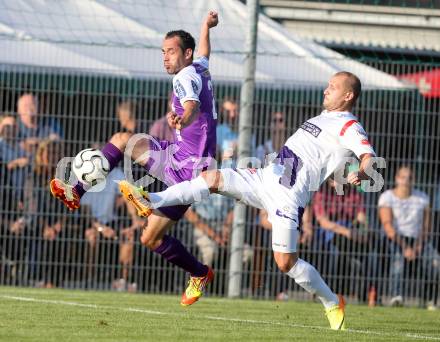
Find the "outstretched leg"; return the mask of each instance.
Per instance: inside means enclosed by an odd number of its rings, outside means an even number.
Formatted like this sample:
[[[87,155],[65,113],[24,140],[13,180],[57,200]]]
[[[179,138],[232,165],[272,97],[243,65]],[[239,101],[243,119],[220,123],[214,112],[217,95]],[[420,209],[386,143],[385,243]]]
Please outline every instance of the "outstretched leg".
[[[242,187],[235,186],[234,183],[239,183],[241,176],[235,171],[231,169],[224,169],[220,170],[210,170],[204,171],[197,177],[189,181],[184,181],[169,187],[165,190],[161,192],[151,193],[146,192],[143,188],[135,186],[126,181],[120,182],[120,189],[125,198],[137,208],[139,216],[145,217],[151,214],[152,210],[158,208],[179,205],[188,205],[205,199],[212,193],[218,193],[239,200],[243,199],[245,191],[252,191],[246,188],[250,185],[242,182]]]
[[[87,190],[87,186],[79,181],[75,184],[73,186],[67,182],[63,180],[55,178],[50,182],[50,188],[53,195],[60,200],[71,210],[79,208],[81,198]],[[113,135],[107,144],[104,145],[101,151],[109,163],[109,173],[123,158],[125,149],[133,133],[124,132],[120,132]],[[131,151],[131,158],[138,161],[141,165],[145,166],[148,161],[148,153],[150,148],[151,140],[147,138],[139,139]]]

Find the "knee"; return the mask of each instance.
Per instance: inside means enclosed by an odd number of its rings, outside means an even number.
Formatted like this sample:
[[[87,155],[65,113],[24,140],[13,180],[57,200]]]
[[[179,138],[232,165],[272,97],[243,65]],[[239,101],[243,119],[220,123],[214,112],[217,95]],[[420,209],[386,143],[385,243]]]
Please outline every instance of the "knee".
[[[277,262],[277,265],[280,271],[284,273],[286,273],[290,271],[294,265],[295,264],[288,261],[283,261],[281,262]]]
[[[119,133],[115,133],[110,140],[110,144],[111,143],[120,149],[123,150],[127,144],[129,139],[131,138],[132,134],[128,132],[117,132]]]
[[[210,191],[211,192],[217,192],[220,186],[221,180],[221,175],[220,171],[216,170],[207,170],[202,172],[200,176],[205,180],[207,184]]]
[[[293,267],[297,261],[297,258],[296,253],[290,254],[276,253],[275,256],[275,260],[278,267],[281,272],[286,273],[290,271]]]
[[[151,250],[154,250],[159,247],[162,242],[162,240],[160,239],[156,239],[152,237],[147,234],[142,234],[141,239],[140,237],[141,244]]]

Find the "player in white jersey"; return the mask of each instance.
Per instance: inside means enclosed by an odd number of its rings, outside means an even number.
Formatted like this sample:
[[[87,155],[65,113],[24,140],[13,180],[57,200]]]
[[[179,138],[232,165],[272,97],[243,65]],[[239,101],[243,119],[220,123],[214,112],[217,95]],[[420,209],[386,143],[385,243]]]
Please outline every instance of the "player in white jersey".
[[[349,173],[347,180],[350,184],[360,185],[362,179],[369,179],[364,170],[375,153],[362,126],[350,112],[361,91],[361,83],[356,76],[348,72],[339,72],[331,78],[325,91],[323,105],[325,110],[318,116],[303,123],[298,131],[289,138],[274,161],[262,169],[226,169],[205,171],[198,178],[173,186],[162,192],[147,194],[140,189],[133,188],[132,194],[139,197],[143,196],[145,205],[151,208],[162,206],[186,204],[202,200],[214,192],[232,197],[252,206],[267,210],[269,220],[272,224],[272,246],[275,260],[280,270],[292,278],[307,291],[317,295],[325,307],[331,328],[337,330],[345,330],[345,319],[343,298],[333,293],[313,266],[298,257],[297,248],[298,231],[304,209],[312,194],[327,177],[340,167],[345,165],[346,158],[353,154],[360,160],[359,173]]]

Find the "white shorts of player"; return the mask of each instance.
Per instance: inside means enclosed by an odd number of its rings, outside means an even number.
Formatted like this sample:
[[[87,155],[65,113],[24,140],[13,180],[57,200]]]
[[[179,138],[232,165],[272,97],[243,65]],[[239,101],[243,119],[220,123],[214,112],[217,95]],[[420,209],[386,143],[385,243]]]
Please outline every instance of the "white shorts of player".
[[[283,166],[272,164],[264,169],[220,169],[224,180],[224,186],[220,193],[237,199],[247,205],[266,210],[268,213],[268,218],[272,225],[272,250],[283,253],[292,253],[297,251],[297,243],[299,231],[299,225],[298,210],[305,207],[309,200],[310,196],[308,189],[307,173],[303,168],[297,173],[296,182],[290,189],[278,183],[282,174]]]

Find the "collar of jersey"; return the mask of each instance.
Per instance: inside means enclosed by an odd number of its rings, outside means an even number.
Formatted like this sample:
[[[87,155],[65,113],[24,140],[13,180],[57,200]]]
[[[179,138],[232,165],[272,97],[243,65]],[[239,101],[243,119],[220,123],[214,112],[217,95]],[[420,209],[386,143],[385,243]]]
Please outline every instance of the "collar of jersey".
[[[182,73],[182,72],[190,67],[192,67],[195,65],[191,64],[181,69],[175,76],[176,76]]]
[[[347,111],[339,112],[341,111],[329,111],[326,110],[322,111],[321,115],[328,116],[345,116],[350,115],[348,116],[353,116],[353,114],[351,112]]]

